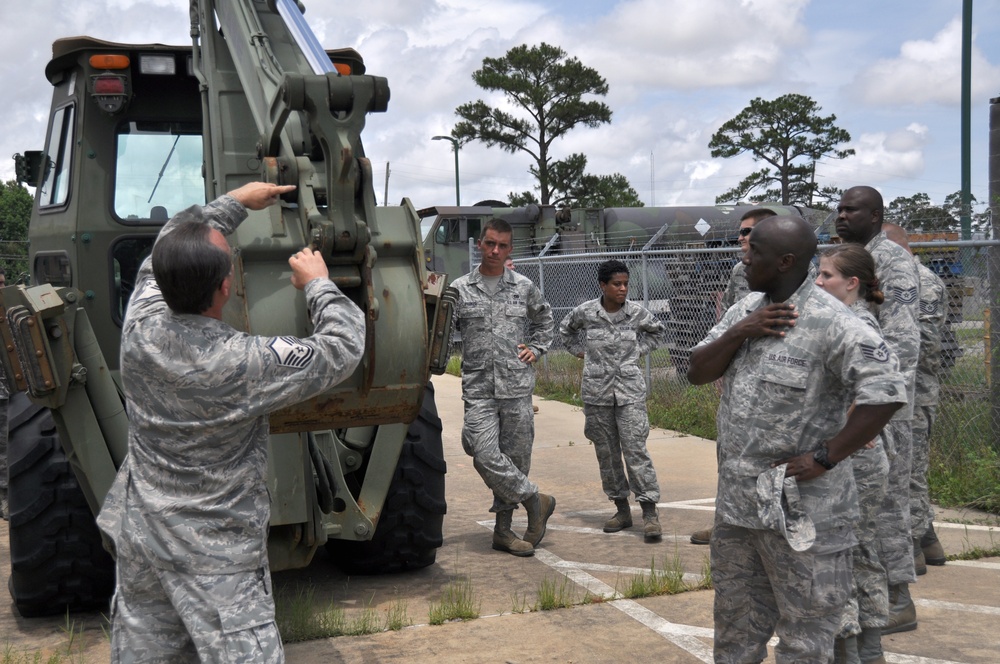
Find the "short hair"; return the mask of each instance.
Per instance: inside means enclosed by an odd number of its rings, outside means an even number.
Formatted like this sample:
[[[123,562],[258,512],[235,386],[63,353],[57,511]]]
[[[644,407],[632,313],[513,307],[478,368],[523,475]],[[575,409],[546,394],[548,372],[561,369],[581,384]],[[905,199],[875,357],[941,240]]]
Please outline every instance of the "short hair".
[[[850,243],[846,243],[833,246],[823,251],[820,257],[830,259],[838,271],[846,278],[855,277],[859,279],[859,295],[868,302],[879,304],[884,303],[884,295],[880,289],[879,281],[875,273],[875,265],[873,257],[862,245]]]
[[[232,271],[232,259],[229,253],[216,246],[209,240],[210,226],[199,221],[184,221],[157,240],[152,251],[152,264],[155,280],[167,305],[178,314],[201,314],[210,308],[215,294]]]
[[[5,268],[1,267],[0,268],[0,276],[2,276],[6,277],[6,275]]]
[[[611,278],[616,274],[622,273],[629,275],[629,270],[626,264],[618,260],[612,259],[599,264],[598,269],[598,281],[605,284],[610,282]]]
[[[513,228],[506,220],[498,218],[489,218],[483,225],[480,236],[480,240],[484,239],[487,231],[492,230],[501,234],[509,234],[513,237]]]
[[[765,218],[776,216],[778,216],[776,212],[768,208],[757,207],[759,208],[754,208],[744,213],[740,219],[741,222],[749,219],[752,219],[755,223]]]

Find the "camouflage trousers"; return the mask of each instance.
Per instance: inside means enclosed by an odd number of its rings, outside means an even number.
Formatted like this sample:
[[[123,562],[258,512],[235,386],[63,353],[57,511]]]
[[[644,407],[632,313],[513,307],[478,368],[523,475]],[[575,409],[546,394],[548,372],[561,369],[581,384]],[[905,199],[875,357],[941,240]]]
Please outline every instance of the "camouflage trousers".
[[[5,496],[8,488],[8,406],[9,400],[3,397],[0,401],[0,497]]]
[[[490,512],[496,512],[512,510],[537,492],[537,486],[527,478],[529,472],[534,433],[532,401],[529,395],[524,397],[509,399],[482,399],[466,400],[462,436],[463,450],[472,457],[474,466],[494,495],[494,500]]]
[[[646,443],[649,431],[649,424],[645,401],[630,404],[606,406],[584,403],[585,436],[593,442],[599,466],[603,490],[611,500],[627,499],[631,489],[638,501],[656,503],[660,500],[660,493],[655,471],[647,450]]]
[[[879,558],[886,570],[889,586],[916,582],[910,521],[910,505],[909,498],[912,439],[911,420],[891,420],[883,431],[883,436],[888,435],[892,442],[887,448],[890,452],[888,482],[878,521]]]
[[[912,421],[913,439],[912,462],[910,480],[910,520],[913,538],[919,538],[926,534],[933,520],[934,513],[930,504],[927,474],[929,466],[929,438],[936,413],[936,406],[918,406],[914,410],[914,417]]]
[[[119,538],[116,568],[117,583],[112,605],[111,661],[115,663],[175,663],[179,662],[278,663],[285,662],[282,643],[275,621],[270,575],[267,566],[254,571],[214,575],[185,574],[161,569],[152,565],[148,555],[127,536]]]
[[[842,638],[858,634],[862,629],[882,627],[887,624],[889,607],[887,575],[878,555],[878,518],[886,490],[889,463],[881,442],[873,449],[864,448],[851,458],[853,473],[859,496],[860,519],[854,529],[858,543],[851,551],[854,589],[837,636]]]
[[[714,662],[721,664],[746,664],[763,661],[767,655],[766,645],[773,633],[780,637],[774,653],[776,663],[832,662],[835,636],[841,616],[848,601],[851,585],[851,566],[849,550],[820,554],[793,551],[784,538],[775,531],[750,529],[726,524],[717,518],[711,540],[711,569],[714,588]]]

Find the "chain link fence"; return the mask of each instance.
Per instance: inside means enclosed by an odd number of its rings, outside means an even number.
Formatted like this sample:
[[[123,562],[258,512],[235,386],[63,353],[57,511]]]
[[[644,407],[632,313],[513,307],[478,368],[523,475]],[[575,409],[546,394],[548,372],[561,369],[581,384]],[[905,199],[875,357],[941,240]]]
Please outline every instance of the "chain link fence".
[[[658,426],[714,439],[719,390],[717,385],[693,386],[686,380],[689,349],[701,340],[721,315],[720,302],[733,266],[741,255],[737,246],[708,247],[695,242],[644,249],[565,255],[526,255],[516,246],[513,258],[516,270],[536,282],[550,304],[557,324],[575,305],[600,296],[596,265],[613,257],[627,264],[630,271],[630,299],[642,304],[667,325],[668,344],[645,358],[651,421]],[[933,497],[947,504],[977,505],[1000,513],[1000,371],[991,376],[991,358],[999,358],[996,348],[1000,341],[1000,328],[991,332],[991,308],[1000,307],[1000,241],[972,241],[968,242],[912,242],[914,253],[946,283],[949,298],[946,329],[944,333],[941,401],[931,437],[931,481]],[[565,352],[557,335],[551,352],[544,357],[538,371],[539,390],[546,395],[577,402],[583,362]],[[472,265],[480,262],[473,246]]]

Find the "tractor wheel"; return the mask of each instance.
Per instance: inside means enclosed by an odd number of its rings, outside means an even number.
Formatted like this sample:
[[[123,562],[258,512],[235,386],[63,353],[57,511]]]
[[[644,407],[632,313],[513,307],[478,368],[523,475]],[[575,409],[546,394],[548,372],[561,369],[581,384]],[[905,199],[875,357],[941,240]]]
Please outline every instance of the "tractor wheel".
[[[95,520],[62,447],[49,410],[31,402],[23,392],[12,396],[9,403],[9,485],[11,574],[8,586],[19,613],[25,617],[60,614],[72,611],[107,609],[114,586],[114,562],[104,548]]]
[[[331,540],[326,546],[337,564],[345,573],[365,575],[397,572],[427,567],[435,562],[437,549],[443,544],[442,527],[446,511],[445,490],[446,463],[444,459],[442,441],[442,426],[435,407],[433,386],[428,384],[420,414],[409,427],[396,469],[373,538],[369,541]]]

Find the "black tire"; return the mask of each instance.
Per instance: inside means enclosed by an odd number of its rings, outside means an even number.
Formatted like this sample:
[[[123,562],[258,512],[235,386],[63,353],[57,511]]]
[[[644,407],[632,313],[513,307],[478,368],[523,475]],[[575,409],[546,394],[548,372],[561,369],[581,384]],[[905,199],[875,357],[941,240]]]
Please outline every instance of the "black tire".
[[[409,428],[374,536],[370,541],[332,540],[325,545],[336,563],[346,574],[367,575],[399,572],[424,568],[435,562],[437,549],[443,544],[443,519],[446,512],[445,487],[446,464],[443,453],[441,422],[437,414],[432,385],[428,384],[420,413]]]
[[[474,204],[475,207],[482,207],[482,206],[498,208],[506,208],[511,207],[510,203],[497,200],[493,199],[489,199],[481,201]]]
[[[18,611],[24,617],[64,614],[68,611],[107,610],[114,585],[114,566],[112,558],[105,550],[92,513],[63,450],[49,410],[33,403],[21,392],[11,398],[9,406],[9,485],[11,574],[8,585]]]

